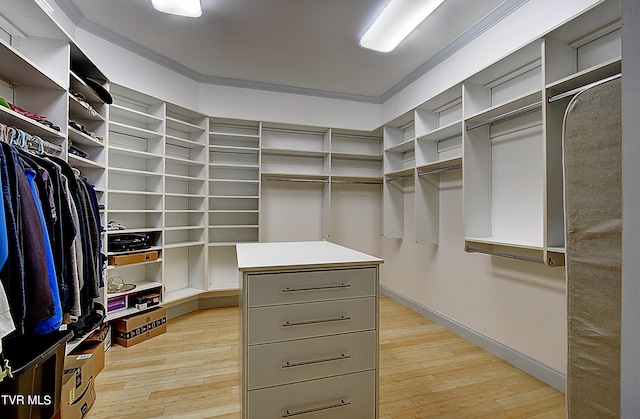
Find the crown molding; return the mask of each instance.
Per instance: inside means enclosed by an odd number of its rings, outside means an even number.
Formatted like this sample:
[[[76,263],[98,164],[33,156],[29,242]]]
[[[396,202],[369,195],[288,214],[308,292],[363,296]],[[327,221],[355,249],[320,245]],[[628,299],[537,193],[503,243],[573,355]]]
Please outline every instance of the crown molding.
[[[504,2],[471,27],[440,51],[383,94],[380,98],[381,103],[383,103],[391,98],[430,71],[497,24],[530,0],[505,0]]]
[[[60,8],[77,27],[134,53],[170,70],[189,78],[199,83],[249,89],[318,97],[375,104],[382,104],[394,96],[501,21],[530,0],[507,0],[462,34],[431,58],[422,64],[379,97],[307,88],[239,79],[202,74],[180,63],[154,51],[86,18],[73,2],[73,0],[54,0]]]

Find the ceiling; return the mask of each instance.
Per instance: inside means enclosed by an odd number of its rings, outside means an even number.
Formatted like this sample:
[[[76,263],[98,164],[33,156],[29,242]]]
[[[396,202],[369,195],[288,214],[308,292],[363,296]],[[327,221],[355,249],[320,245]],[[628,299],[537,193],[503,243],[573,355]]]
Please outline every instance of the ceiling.
[[[389,0],[202,0],[203,16],[195,19],[164,14],[154,10],[150,0],[55,0],[64,13],[80,28],[110,41],[199,82],[338,98],[376,103],[383,102],[527,1],[519,0],[447,0],[393,52],[386,54],[360,48],[358,40]]]

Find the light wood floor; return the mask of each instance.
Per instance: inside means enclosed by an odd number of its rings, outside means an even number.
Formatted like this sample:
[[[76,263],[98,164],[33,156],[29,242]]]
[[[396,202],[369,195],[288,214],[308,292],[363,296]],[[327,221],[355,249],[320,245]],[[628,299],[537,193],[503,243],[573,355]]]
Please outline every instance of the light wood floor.
[[[436,418],[565,418],[565,400],[563,394],[386,297],[382,297],[380,303],[380,400],[379,411],[381,419]],[[238,308],[218,308],[198,311],[168,321],[167,333],[129,348],[114,345],[107,354],[105,368],[95,380],[97,399],[86,419],[110,418],[204,418],[239,419],[238,335],[239,329]]]

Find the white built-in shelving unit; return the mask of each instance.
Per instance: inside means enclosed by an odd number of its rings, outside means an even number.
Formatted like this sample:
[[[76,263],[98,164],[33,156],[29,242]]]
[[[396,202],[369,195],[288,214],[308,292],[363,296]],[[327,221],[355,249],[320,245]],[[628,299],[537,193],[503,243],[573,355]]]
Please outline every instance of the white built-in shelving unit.
[[[542,261],[541,253],[544,247],[542,230],[543,214],[544,145],[542,131],[542,103],[540,43],[536,41],[524,47],[473,76],[463,83],[463,114],[464,120],[463,141],[465,225],[465,246],[468,251],[496,250],[493,247],[507,247],[516,255]]]
[[[440,173],[452,170],[460,170],[462,166],[462,108],[461,85],[456,85],[423,104],[415,110],[415,128],[416,134],[415,155],[416,159],[415,210],[418,215],[416,219],[416,242],[422,244],[439,243],[439,197]]]
[[[591,83],[620,74],[620,5],[618,0],[607,0],[529,44],[515,51],[393,121],[384,127],[384,236],[392,238],[404,237],[404,181],[415,176],[416,200],[416,242],[421,243],[438,243],[438,212],[439,181],[435,174],[463,166],[465,250],[538,262],[553,266],[564,266],[564,221],[562,155],[562,127],[565,110],[572,96]]]
[[[10,103],[28,112],[44,116],[47,124],[38,121],[0,105],[0,123],[40,138],[43,142],[33,141],[28,147],[37,153],[42,152],[64,160],[94,187],[100,210],[101,223],[105,221],[106,189],[106,176],[107,156],[106,149],[108,106],[86,83],[86,78],[92,78],[108,89],[108,81],[104,75],[82,51],[49,18],[44,10],[35,2],[12,2],[4,4],[0,21],[0,96]],[[70,351],[82,341],[82,336],[68,342],[66,350]],[[68,152],[70,145],[86,154],[79,156]],[[106,293],[101,288],[101,295],[98,301],[106,306]],[[68,125],[71,120],[83,126],[82,131]]]
[[[206,290],[205,275],[207,251],[206,245],[207,235],[207,146],[208,118],[196,112],[168,103],[165,106],[164,177],[164,188],[163,265],[164,301],[168,303],[197,295]]]
[[[110,88],[114,103],[110,106],[109,123],[107,186],[107,221],[118,221],[125,229],[107,231],[107,244],[109,236],[124,234],[148,234],[151,239],[151,247],[143,251],[158,251],[158,258],[152,261],[118,266],[110,265],[107,270],[107,277],[119,276],[128,284],[137,285],[131,293],[143,290],[151,290],[162,293],[163,287],[163,256],[164,188],[165,124],[166,104],[160,100],[125,87],[113,84]],[[136,308],[126,308],[109,314],[109,318],[120,317],[131,313]],[[118,252],[107,252],[108,256],[120,254]],[[118,294],[109,297],[118,298]]]
[[[260,237],[259,219],[260,207],[260,150],[261,126],[259,122],[211,118],[209,128],[209,145],[208,194],[209,212],[208,235],[208,257],[209,263],[208,290],[215,291],[238,290],[238,281],[235,248],[235,243],[258,242]]]

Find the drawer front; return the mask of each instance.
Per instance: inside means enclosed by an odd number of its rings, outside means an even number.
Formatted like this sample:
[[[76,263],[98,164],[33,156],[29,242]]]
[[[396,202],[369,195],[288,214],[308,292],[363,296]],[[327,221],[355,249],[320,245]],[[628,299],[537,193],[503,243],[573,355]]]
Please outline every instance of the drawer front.
[[[360,371],[376,369],[376,358],[377,340],[375,331],[353,333],[252,346],[248,348],[248,357],[247,366],[249,372],[247,388],[251,390],[263,387],[278,385]]]
[[[263,389],[248,391],[245,417],[252,419],[294,419],[298,418],[311,419],[333,419],[338,418],[361,419],[371,419],[376,417],[376,383],[375,370],[358,373]]]
[[[297,339],[376,329],[376,297],[369,297],[356,299],[340,300],[252,308],[248,309],[247,328],[247,341],[249,345]]]
[[[324,300],[370,296],[375,296],[377,292],[377,268],[357,268],[283,273],[259,274],[249,274],[247,280],[247,305],[250,307]]]

